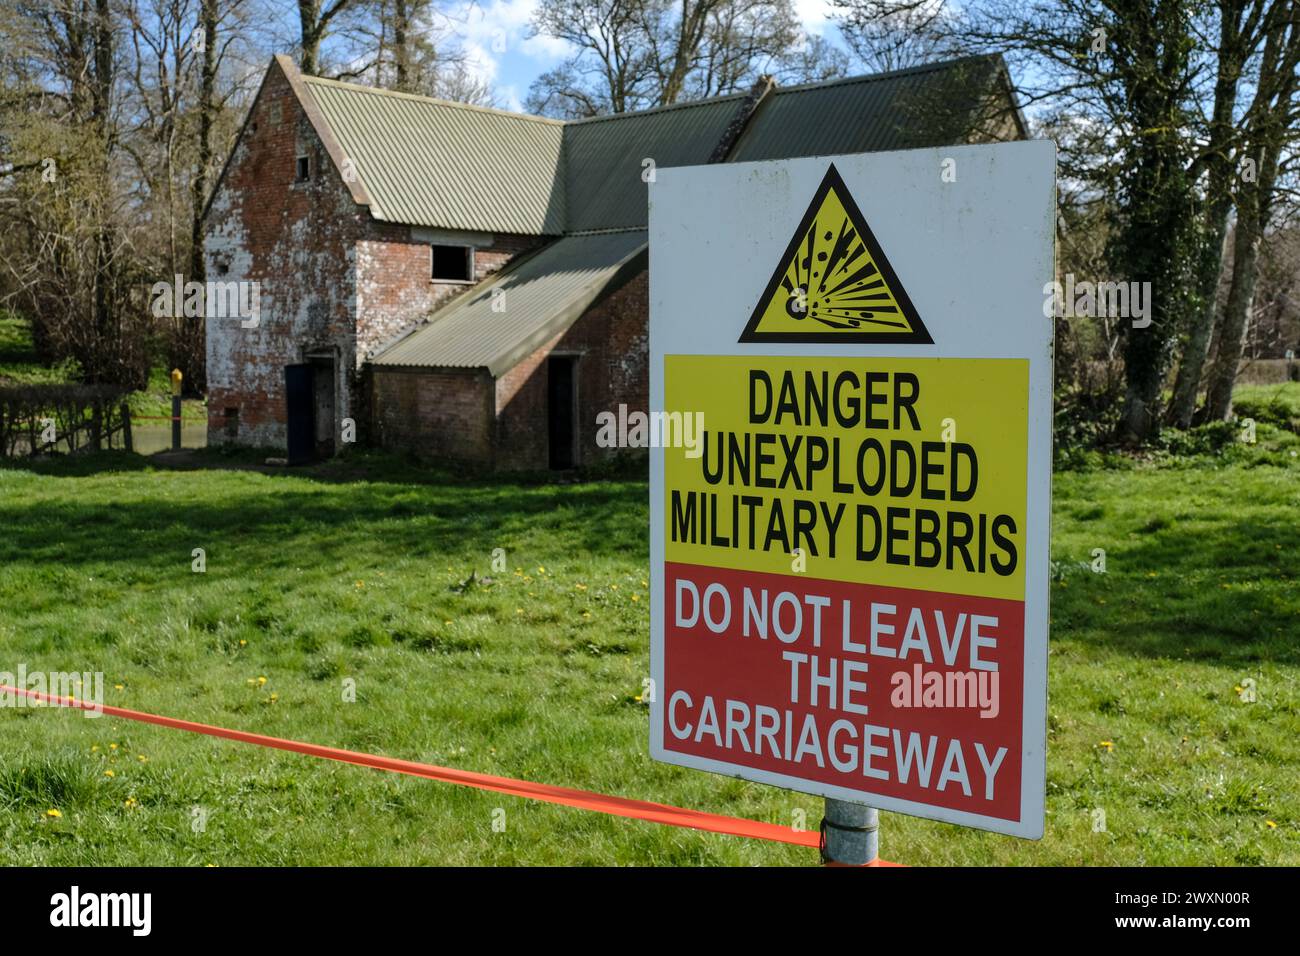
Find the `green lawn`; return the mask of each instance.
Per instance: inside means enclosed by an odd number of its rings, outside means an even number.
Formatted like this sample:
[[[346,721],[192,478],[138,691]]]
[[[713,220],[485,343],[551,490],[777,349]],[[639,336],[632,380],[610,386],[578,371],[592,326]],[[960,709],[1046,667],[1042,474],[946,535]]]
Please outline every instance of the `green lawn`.
[[[636,699],[648,667],[646,487],[642,481],[500,485],[430,477],[402,463],[364,456],[286,475],[236,470],[165,470],[128,455],[0,469],[0,669],[105,671],[107,703],[291,738],[790,824],[799,810],[816,827],[819,799],[649,761],[647,709]],[[1093,469],[1056,475],[1047,836],[1038,844],[885,813],[883,855],[908,864],[1300,864],[1300,462],[1296,435],[1262,421],[1256,446],[1240,444],[1190,460],[1161,456],[1144,464],[1103,459]],[[0,864],[811,864],[815,851],[634,822],[59,709],[0,710]],[[192,548],[206,549],[207,573],[191,572]],[[1106,551],[1106,574],[1090,570],[1095,548]],[[495,548],[505,549],[507,572],[490,570]],[[342,700],[346,680],[356,681],[356,703]],[[1092,831],[1096,808],[1105,811],[1106,832]],[[494,809],[505,810],[505,832],[493,831]]]

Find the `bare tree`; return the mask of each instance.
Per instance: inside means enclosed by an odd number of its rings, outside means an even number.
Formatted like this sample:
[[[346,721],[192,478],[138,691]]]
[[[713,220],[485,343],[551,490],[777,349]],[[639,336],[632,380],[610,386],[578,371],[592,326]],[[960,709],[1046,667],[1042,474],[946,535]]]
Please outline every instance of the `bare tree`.
[[[355,0],[297,0],[299,27],[300,53],[299,64],[303,73],[316,74],[320,66],[321,46],[331,31],[336,20],[354,4]]]
[[[888,71],[911,67],[941,59],[953,51],[950,26],[951,13],[945,0],[832,0],[832,5],[846,41],[859,60],[871,71]]]
[[[1280,15],[1271,24],[1265,44],[1257,84],[1257,93],[1244,121],[1246,143],[1245,158],[1252,175],[1242,177],[1236,196],[1237,220],[1233,238],[1233,262],[1231,284],[1217,334],[1217,352],[1209,372],[1204,417],[1208,420],[1226,420],[1231,414],[1232,396],[1254,298],[1260,247],[1273,212],[1283,153],[1297,141],[1296,121],[1300,114],[1297,97],[1300,87],[1300,0],[1279,0]]]
[[[566,40],[578,51],[571,58],[533,83],[528,102],[530,109],[552,115],[583,116],[661,106],[745,89],[761,74],[800,63],[786,58],[801,38],[790,0],[598,0],[595,4],[574,0],[544,0],[533,22],[534,33]]]
[[[1235,159],[1241,143],[1235,114],[1239,88],[1248,61],[1255,53],[1270,23],[1281,9],[1275,4],[1266,16],[1269,0],[1217,0],[1218,38],[1214,47],[1216,70],[1211,114],[1206,125],[1206,146],[1194,162],[1193,175],[1203,168],[1206,175],[1201,245],[1196,266],[1196,299],[1181,354],[1168,416],[1170,423],[1185,428],[1191,424],[1216,313],[1217,293],[1220,282],[1235,173]]]

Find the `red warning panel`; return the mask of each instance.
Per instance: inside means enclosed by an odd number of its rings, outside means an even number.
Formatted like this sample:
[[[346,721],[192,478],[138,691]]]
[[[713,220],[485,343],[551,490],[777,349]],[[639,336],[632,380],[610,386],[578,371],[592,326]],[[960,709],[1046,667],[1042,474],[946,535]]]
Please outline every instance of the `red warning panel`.
[[[1014,822],[1020,821],[1023,710],[1024,604],[1013,600],[667,562],[664,567],[664,673],[660,692],[663,749],[687,762],[712,761],[857,791]]]

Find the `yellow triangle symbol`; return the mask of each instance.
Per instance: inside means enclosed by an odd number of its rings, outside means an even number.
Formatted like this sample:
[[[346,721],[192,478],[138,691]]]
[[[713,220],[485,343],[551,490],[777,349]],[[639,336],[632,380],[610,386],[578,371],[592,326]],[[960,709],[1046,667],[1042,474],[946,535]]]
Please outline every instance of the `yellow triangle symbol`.
[[[834,165],[830,166],[739,341],[744,342],[869,342],[932,345],[933,341]]]

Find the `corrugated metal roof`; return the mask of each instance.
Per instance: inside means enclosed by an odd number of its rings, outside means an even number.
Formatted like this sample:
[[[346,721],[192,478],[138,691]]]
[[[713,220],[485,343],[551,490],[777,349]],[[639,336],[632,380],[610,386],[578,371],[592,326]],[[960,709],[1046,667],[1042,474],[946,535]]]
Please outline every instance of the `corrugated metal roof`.
[[[496,377],[530,353],[569,327],[625,267],[639,268],[638,255],[646,248],[646,232],[638,230],[560,238],[528,257],[513,264],[439,310],[429,322],[380,352],[371,362],[377,366],[485,368]],[[502,311],[493,311],[493,294],[498,288],[505,297]]]
[[[647,227],[647,184],[643,180],[644,160],[651,159],[657,168],[706,163],[744,96],[737,94],[688,104],[569,122],[564,129],[564,166],[567,202],[567,231]]]
[[[767,97],[730,154],[727,161],[742,162],[944,145],[963,140],[969,135],[972,118],[980,97],[988,94],[1002,62],[997,56],[983,56],[831,82],[778,89]]]
[[[343,156],[353,159],[376,218],[442,228],[548,235],[606,230],[605,234],[567,235],[519,261],[440,308],[429,321],[372,358],[377,366],[486,368],[496,376],[571,325],[617,277],[642,266],[647,210],[644,160],[666,167],[707,163],[745,99],[744,93],[652,110],[565,123],[308,77],[301,78]],[[975,57],[882,74],[775,90],[763,99],[726,158],[737,162],[920,147],[967,140],[975,109],[1005,68],[1000,57]],[[492,312],[492,292],[499,288],[507,295],[505,312]]]
[[[304,76],[303,80],[347,158],[352,159],[370,197],[372,215],[381,220],[445,228],[531,234],[558,234],[564,231],[564,178],[561,174],[562,122]]]

